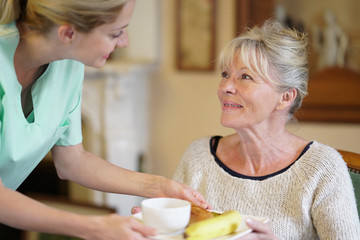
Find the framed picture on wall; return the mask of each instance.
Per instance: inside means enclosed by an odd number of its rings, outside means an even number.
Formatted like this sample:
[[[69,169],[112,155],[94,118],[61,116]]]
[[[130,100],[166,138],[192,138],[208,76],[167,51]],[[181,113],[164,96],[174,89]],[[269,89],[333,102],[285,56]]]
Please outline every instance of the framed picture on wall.
[[[182,70],[205,71],[211,71],[215,69],[216,31],[215,23],[216,13],[216,0],[176,0],[176,61],[177,69]]]

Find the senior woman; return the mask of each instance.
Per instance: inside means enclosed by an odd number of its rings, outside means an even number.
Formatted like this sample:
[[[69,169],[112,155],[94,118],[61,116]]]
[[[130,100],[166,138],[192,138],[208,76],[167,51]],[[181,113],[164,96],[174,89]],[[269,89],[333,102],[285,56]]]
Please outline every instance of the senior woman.
[[[218,97],[222,108],[221,125],[234,129],[235,133],[224,137],[218,136],[204,137],[192,143],[186,151],[175,173],[174,179],[189,185],[201,192],[215,210],[224,210],[236,209],[242,214],[268,217],[270,220],[268,224],[248,220],[247,224],[255,231],[241,239],[360,239],[360,226],[352,184],[347,168],[340,154],[334,149],[319,142],[306,140],[291,133],[286,129],[286,125],[293,117],[294,112],[299,108],[303,99],[307,93],[308,71],[307,62],[307,43],[306,36],[294,30],[286,29],[273,20],[269,20],[261,27],[255,27],[231,41],[223,51],[220,57],[221,80],[218,89]]]

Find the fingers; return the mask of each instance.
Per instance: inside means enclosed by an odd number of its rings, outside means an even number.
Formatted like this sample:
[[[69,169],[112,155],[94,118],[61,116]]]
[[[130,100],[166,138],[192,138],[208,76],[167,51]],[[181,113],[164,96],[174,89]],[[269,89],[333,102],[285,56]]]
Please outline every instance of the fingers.
[[[141,212],[141,208],[137,206],[136,206],[131,209],[131,213],[134,214]]]
[[[188,186],[184,185],[186,189],[185,188],[184,194],[188,201],[192,202],[192,203],[205,209],[212,209],[211,205],[209,204],[201,194]]]
[[[196,192],[194,192],[194,196],[196,200],[197,198],[198,202],[198,205],[203,208],[206,209],[212,209],[212,207],[204,198],[200,193]]]
[[[131,240],[143,240],[155,235],[156,234],[156,230],[145,225],[132,216],[128,217],[121,216],[117,214],[108,214],[110,215],[93,216],[89,216],[89,218],[92,218],[95,223],[96,228],[90,228],[91,230],[94,229],[94,231],[88,231],[85,239],[95,239],[102,240],[109,239],[113,240],[118,239]]]
[[[131,221],[131,225],[132,229],[133,230],[140,233],[144,236],[153,236],[157,234],[157,230],[153,228],[147,226],[141,223],[135,219],[134,218],[129,221]]]
[[[269,225],[265,223],[251,219],[252,218],[247,218],[246,220],[246,224],[247,224],[249,228],[253,229],[253,231],[259,232],[263,232],[267,230],[269,230]]]
[[[185,184],[177,182],[177,181],[166,179],[161,188],[161,193],[156,196],[161,197],[170,197],[183,199],[189,201],[194,204],[201,207],[206,209],[210,209],[212,208],[210,205],[204,198],[201,194],[192,188]]]
[[[253,232],[244,236],[241,240],[249,240],[253,239],[264,240],[273,240],[277,239],[274,235],[274,234],[269,224],[254,220],[250,218],[247,218],[246,221],[247,226],[253,230]]]

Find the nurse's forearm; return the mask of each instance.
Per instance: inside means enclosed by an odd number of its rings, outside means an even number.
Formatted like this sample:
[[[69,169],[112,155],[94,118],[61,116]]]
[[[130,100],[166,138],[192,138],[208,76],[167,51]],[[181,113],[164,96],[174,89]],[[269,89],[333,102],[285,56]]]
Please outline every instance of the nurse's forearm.
[[[187,185],[176,182],[165,177],[131,171],[114,165],[84,150],[80,144],[75,146],[57,146],[53,147],[52,151],[55,164],[59,177],[75,182],[89,188],[107,192],[118,193],[148,197],[168,197],[185,199],[197,205],[204,207],[209,207],[209,205],[201,195]]]
[[[168,188],[171,181],[169,179],[159,176],[132,171],[116,166],[97,156],[84,150],[80,144],[73,146],[54,146],[52,152],[56,168],[60,178],[72,181],[89,188],[106,192],[119,193],[149,197],[156,197],[160,196],[163,188]]]

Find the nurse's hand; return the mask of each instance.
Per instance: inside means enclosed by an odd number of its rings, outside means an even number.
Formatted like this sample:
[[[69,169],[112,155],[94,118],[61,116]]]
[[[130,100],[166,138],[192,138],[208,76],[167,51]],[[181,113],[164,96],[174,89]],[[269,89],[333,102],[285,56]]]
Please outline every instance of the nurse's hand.
[[[133,207],[131,210],[131,212],[134,216],[134,214],[142,212],[141,211],[141,207],[137,206]]]
[[[164,178],[166,180],[161,183],[160,184],[160,191],[156,197],[167,197],[178,198],[186,200],[196,205],[206,209],[209,209],[213,208],[209,205],[201,194],[190,187],[186,185],[173,180],[168,179]]]
[[[133,217],[127,217],[121,216],[117,214],[109,214],[111,215],[97,216],[92,216],[91,219],[90,230],[86,233],[85,239],[90,240],[116,240],[120,239],[129,240],[138,240],[149,239],[150,236],[156,235],[156,230],[152,228],[146,226],[141,223]]]
[[[177,182],[172,180],[175,184],[175,186],[178,185],[178,187],[183,188],[184,188],[185,193],[182,194],[184,195],[183,199],[187,200],[197,205],[206,209],[211,209],[211,207],[204,199],[201,194],[197,192],[188,186]],[[131,209],[131,213],[134,214],[141,212],[141,207],[137,206],[135,206]],[[174,195],[170,195],[170,197],[174,197]],[[181,193],[178,195],[181,196]]]

